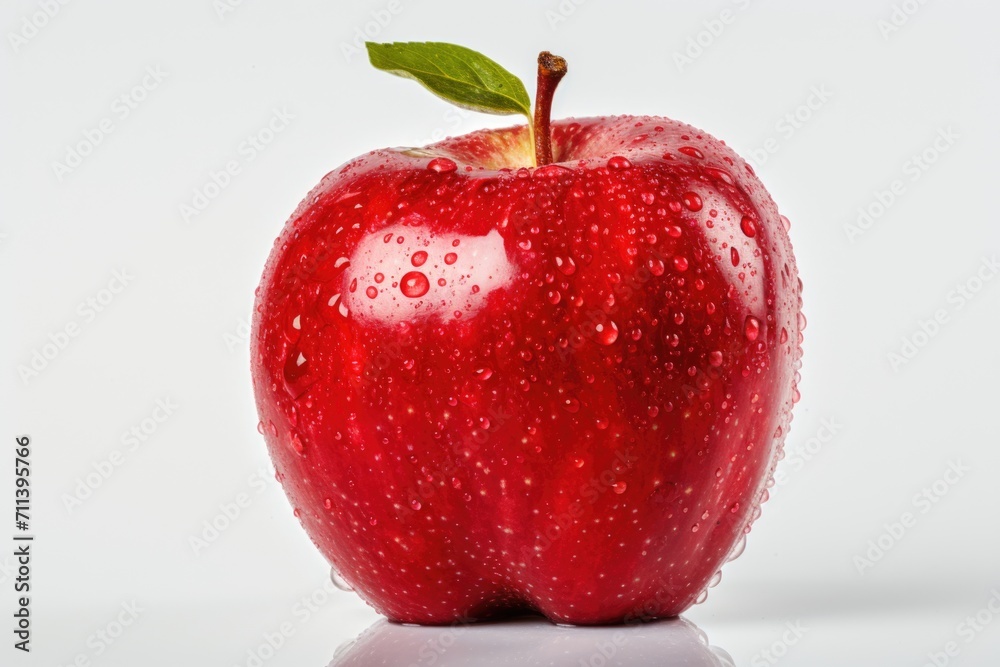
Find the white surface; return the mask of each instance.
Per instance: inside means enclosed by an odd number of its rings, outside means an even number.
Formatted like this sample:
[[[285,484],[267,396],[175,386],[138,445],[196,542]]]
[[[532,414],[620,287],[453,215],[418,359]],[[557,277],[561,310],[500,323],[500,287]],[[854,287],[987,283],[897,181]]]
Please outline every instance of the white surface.
[[[748,157],[793,225],[791,232],[805,288],[806,333],[802,391],[778,484],[742,558],[725,568],[722,585],[688,616],[740,664],[770,664],[760,652],[783,640],[787,622],[809,628],[779,661],[784,665],[920,665],[955,640],[954,665],[995,665],[1000,654],[1000,621],[968,634],[965,618],[985,609],[1000,581],[997,389],[1000,279],[987,280],[970,301],[958,293],[1000,249],[995,208],[1000,8],[984,2],[896,2],[916,11],[900,29],[883,38],[877,22],[893,15],[893,1],[658,3],[553,0],[508,2],[239,2],[220,18],[212,0],[68,2],[16,51],[8,37],[40,9],[34,0],[6,2],[0,60],[5,91],[0,128],[0,240],[3,439],[30,433],[34,446],[35,651],[28,657],[0,645],[0,664],[68,665],[81,654],[95,665],[247,665],[248,652],[287,622],[294,632],[267,665],[326,665],[339,644],[378,620],[354,596],[321,590],[328,572],[272,479],[252,404],[245,336],[255,286],[273,238],[300,199],[329,169],[373,147],[409,144],[512,121],[453,110],[415,85],[372,70],[360,53],[349,60],[341,49],[380,12],[396,9],[376,40],[449,40],[478,48],[530,82],[535,54],[544,48],[569,58],[570,70],[553,107],[555,116],[624,113],[665,114],[707,129]],[[22,383],[17,368],[71,322],[81,329],[36,378]],[[89,638],[134,600],[144,611],[101,656]],[[189,541],[242,493],[247,504],[225,532],[196,554]],[[945,318],[911,361],[894,370],[887,357],[939,310]],[[116,449],[122,464],[71,512],[63,499]],[[61,181],[52,166],[103,121],[112,131]],[[898,179],[895,202],[852,242],[844,229]],[[12,613],[8,525],[0,526],[0,615]],[[179,206],[188,203],[228,166],[232,174],[204,211],[185,220]],[[11,499],[12,454],[0,456],[0,507]],[[880,538],[892,548],[860,574],[855,560]],[[910,161],[950,129],[955,139],[939,139],[937,160],[923,172]],[[701,33],[704,53],[680,69],[673,58]],[[918,497],[959,462],[969,470],[930,496]],[[885,531],[907,511],[913,518],[897,540]],[[573,660],[593,656],[582,633]],[[327,603],[312,610],[300,598],[315,593]],[[796,128],[783,118],[798,111],[804,119]],[[99,311],[80,302],[111,298]],[[145,441],[123,436],[137,426]],[[175,405],[168,417],[156,400]]]

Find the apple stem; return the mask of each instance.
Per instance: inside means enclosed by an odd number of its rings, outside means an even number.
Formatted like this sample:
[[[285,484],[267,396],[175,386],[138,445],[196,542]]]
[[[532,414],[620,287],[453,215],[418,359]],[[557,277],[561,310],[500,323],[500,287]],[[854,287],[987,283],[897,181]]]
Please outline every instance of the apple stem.
[[[552,101],[556,87],[567,71],[567,64],[565,59],[554,55],[547,51],[542,51],[538,57],[538,73],[533,125],[536,166],[542,166],[552,163],[553,159],[551,141],[550,118]]]

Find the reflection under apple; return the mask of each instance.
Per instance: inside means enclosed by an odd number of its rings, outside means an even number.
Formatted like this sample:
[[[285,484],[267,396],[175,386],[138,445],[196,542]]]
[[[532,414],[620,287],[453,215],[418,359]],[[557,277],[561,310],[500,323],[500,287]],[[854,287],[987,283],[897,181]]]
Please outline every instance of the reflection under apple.
[[[706,634],[694,624],[682,618],[626,626],[566,627],[554,625],[542,619],[531,617],[496,623],[441,626],[413,626],[396,624],[381,620],[372,625],[355,640],[339,647],[328,667],[469,667],[519,666],[528,667],[610,667],[615,666],[648,667],[668,665],[690,667],[733,667],[734,661],[724,650],[709,645]]]

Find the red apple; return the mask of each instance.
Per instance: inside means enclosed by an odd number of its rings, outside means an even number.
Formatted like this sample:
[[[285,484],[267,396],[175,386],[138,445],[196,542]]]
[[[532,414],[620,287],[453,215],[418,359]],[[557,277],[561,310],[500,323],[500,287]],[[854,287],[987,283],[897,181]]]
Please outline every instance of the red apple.
[[[749,165],[726,145],[694,127],[662,117],[619,116],[558,121],[550,127],[552,163],[534,167],[531,132],[524,126],[477,132],[419,149],[375,150],[328,174],[295,211],[275,244],[257,293],[252,342],[253,378],[261,425],[277,474],[304,528],[337,572],[375,609],[396,621],[435,624],[536,611],[560,623],[593,624],[675,616],[695,602],[743,538],[758,513],[790,419],[801,341],[800,286],[784,219]]]

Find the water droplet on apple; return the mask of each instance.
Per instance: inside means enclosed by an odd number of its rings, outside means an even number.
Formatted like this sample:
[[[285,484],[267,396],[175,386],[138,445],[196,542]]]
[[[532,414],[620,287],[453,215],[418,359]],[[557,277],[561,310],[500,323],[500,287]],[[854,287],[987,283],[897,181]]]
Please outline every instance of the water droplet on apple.
[[[336,569],[331,568],[330,578],[335,587],[345,592],[353,592],[353,589]]]
[[[547,299],[550,303],[554,305],[558,304],[561,300],[561,293],[556,290],[549,290],[546,295]]]
[[[410,503],[411,508],[415,511],[419,511],[421,509],[422,505],[418,500],[414,499],[410,501]]]
[[[779,343],[782,344],[786,343],[788,339],[788,336],[786,328],[782,327],[779,336]]]
[[[647,261],[647,266],[651,274],[655,276],[662,276],[665,271],[665,264],[657,257],[652,257]]]
[[[746,538],[746,534],[743,534],[739,539],[727,557],[727,562],[730,562],[742,555],[745,549],[747,540]]]
[[[324,506],[325,509],[330,510],[332,509],[333,505],[333,501],[329,498],[325,498],[323,502]]]
[[[417,251],[412,255],[411,260],[411,264],[415,267],[420,267],[427,261],[428,257],[428,253],[425,251]]]
[[[400,281],[400,289],[404,296],[411,298],[417,298],[423,296],[429,291],[430,285],[429,281],[426,275],[418,271],[412,271],[405,274]]]
[[[574,274],[576,270],[576,265],[574,261],[571,257],[556,257],[555,262],[557,267],[563,274],[568,276]]]
[[[444,257],[444,262],[448,265],[452,265],[456,262],[458,257],[456,253],[452,252],[448,252]]]
[[[369,286],[366,290],[366,294],[368,298],[373,299],[378,296],[378,289],[373,286]]]
[[[614,321],[609,320],[605,323],[600,323],[595,326],[596,337],[598,342],[603,345],[611,345],[617,340],[619,333],[618,327]]]
[[[622,156],[613,156],[608,160],[607,167],[613,170],[619,170],[626,169],[632,166],[632,163],[626,158]]]
[[[351,648],[357,643],[357,639],[350,639],[341,643],[335,650],[331,664],[339,664],[339,660],[344,657]]]
[[[485,367],[476,370],[476,375],[479,380],[483,381],[487,380],[492,377],[493,373],[493,369],[490,367]]]
[[[791,223],[788,218],[783,215],[780,215],[779,218],[783,227],[786,232],[790,230]]]
[[[572,414],[577,413],[580,409],[580,404],[579,400],[574,397],[566,398],[563,404],[563,408],[568,412]]]
[[[760,333],[760,322],[755,316],[750,315],[746,318],[744,330],[745,337],[750,341],[756,341]]]
[[[673,259],[673,264],[677,271],[683,272],[687,270],[689,266],[689,262],[685,257],[681,256],[675,256]]]
[[[797,321],[800,332],[806,328],[807,322],[805,315],[801,311],[797,315]]]
[[[692,525],[691,530],[692,533],[696,533],[699,531],[700,527],[699,522],[698,524],[697,522]]]
[[[304,454],[304,446],[301,440],[297,435],[293,433],[289,438],[289,444],[293,451],[300,455]]]
[[[684,146],[678,149],[679,152],[685,155],[699,159],[705,158],[702,152],[696,148],[689,146]]]
[[[703,206],[702,198],[697,193],[691,192],[687,192],[682,196],[682,200],[685,207],[692,212],[696,212],[701,210]]]
[[[430,170],[439,173],[453,172],[457,169],[457,165],[453,160],[446,158],[440,158],[440,157],[431,160],[426,167]]]
[[[619,481],[612,486],[612,488],[616,494],[620,495],[624,493],[627,489],[627,483],[623,481]]]
[[[740,261],[740,257],[738,252],[735,246],[733,246],[730,253],[731,255],[731,262],[734,267],[738,266]]]
[[[740,225],[741,229],[746,236],[751,238],[755,236],[757,232],[756,222],[749,216],[743,216]]]
[[[257,424],[257,430],[259,434],[263,435],[265,432],[265,426],[263,421],[259,421]]]
[[[726,171],[722,169],[710,167],[704,169],[705,173],[713,178],[720,180],[729,185],[734,185],[734,178]]]
[[[655,202],[655,197],[653,193],[645,192],[640,195],[641,200],[647,205],[651,205]]]
[[[563,165],[557,164],[549,164],[536,168],[533,175],[537,178],[538,177],[546,178],[572,174],[573,170]]]
[[[675,238],[679,238],[682,234],[682,228],[676,225],[671,225],[666,227],[666,232],[670,237]]]
[[[578,468],[582,468],[585,464],[585,461],[581,458],[574,458],[573,463],[574,467]]]

